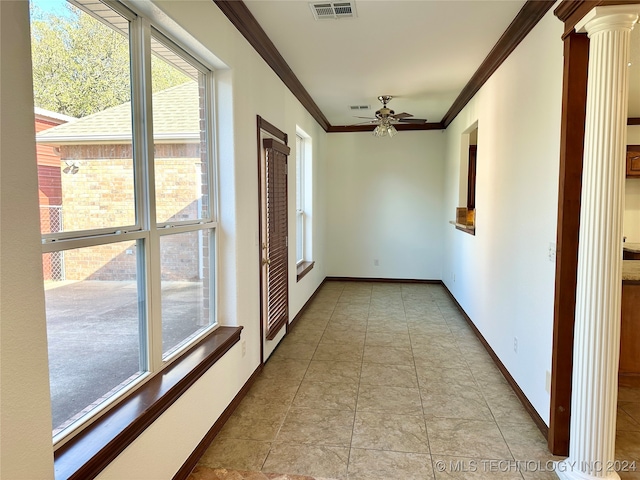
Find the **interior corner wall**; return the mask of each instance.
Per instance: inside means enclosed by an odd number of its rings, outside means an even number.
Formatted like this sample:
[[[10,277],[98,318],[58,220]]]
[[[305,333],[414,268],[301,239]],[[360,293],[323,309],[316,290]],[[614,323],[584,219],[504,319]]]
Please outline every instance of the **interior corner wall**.
[[[0,125],[0,281],[0,478],[13,480],[53,478],[53,454],[51,446],[51,418],[47,348],[41,250],[34,120],[31,80],[30,44],[28,23],[29,9],[28,3],[23,1],[1,1],[0,6]]]
[[[560,135],[563,64],[562,24],[550,10],[449,126],[446,131],[447,155],[445,182],[445,208],[450,220],[454,220],[458,199],[461,135],[473,122],[478,121],[476,205],[476,235],[472,236],[447,225],[445,237],[445,255],[443,281],[495,352],[544,421],[549,422],[550,396],[546,389],[546,374],[551,368],[555,273],[555,262],[548,252],[555,247],[557,223]],[[513,345],[517,337],[517,353]]]
[[[441,131],[401,131],[392,138],[377,138],[367,132],[330,134],[327,143],[326,204],[327,233],[326,238],[327,276],[370,278],[441,280],[444,232],[443,195],[445,134]]]
[[[624,233],[627,242],[640,243],[640,178],[627,178],[625,181],[625,194]],[[627,127],[627,145],[640,145],[640,125]]]

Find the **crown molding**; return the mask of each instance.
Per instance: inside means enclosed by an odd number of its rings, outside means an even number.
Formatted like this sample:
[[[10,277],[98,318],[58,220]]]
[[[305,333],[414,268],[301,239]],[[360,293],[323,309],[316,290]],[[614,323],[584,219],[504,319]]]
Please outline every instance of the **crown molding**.
[[[554,11],[555,16],[559,18],[561,21],[565,22],[573,15],[578,11],[586,9],[590,10],[599,4],[599,0],[563,0]]]
[[[214,0],[214,2],[266,62],[324,130],[328,131],[330,125],[328,120],[303,86],[285,60],[251,13],[243,1],[239,0]]]
[[[576,24],[590,12],[594,8],[600,6],[635,4],[639,3],[639,0],[563,0],[553,12],[565,25],[565,30],[563,34],[563,39],[574,30]]]
[[[266,62],[325,131],[329,133],[350,132],[367,132],[371,125],[332,126],[293,72],[242,0],[213,0],[214,2]],[[411,130],[432,130],[445,129],[484,84],[554,4],[556,0],[527,0],[527,1],[462,91],[440,122],[417,125],[395,125],[398,131]],[[584,0],[574,0],[582,3]]]
[[[330,126],[327,133],[342,133],[365,132],[372,132],[377,125],[373,122],[372,124],[358,125],[350,125]],[[399,131],[415,131],[438,130],[442,130],[445,128],[441,122],[433,123],[417,124],[406,124],[398,123],[393,126]]]
[[[441,122],[446,128],[507,58],[556,2],[547,0],[528,0],[511,23],[457,98],[443,118]]]

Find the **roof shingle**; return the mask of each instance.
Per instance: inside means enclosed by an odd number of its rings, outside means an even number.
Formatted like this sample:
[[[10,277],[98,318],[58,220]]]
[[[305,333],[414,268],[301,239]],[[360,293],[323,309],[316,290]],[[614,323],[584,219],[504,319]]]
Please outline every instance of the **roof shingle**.
[[[159,140],[199,140],[200,123],[198,82],[189,81],[184,83],[153,94],[152,99],[154,139]],[[61,144],[68,143],[92,143],[110,141],[131,140],[132,123],[130,101],[122,104],[85,117],[80,118],[47,130],[37,135],[37,141],[43,143]]]

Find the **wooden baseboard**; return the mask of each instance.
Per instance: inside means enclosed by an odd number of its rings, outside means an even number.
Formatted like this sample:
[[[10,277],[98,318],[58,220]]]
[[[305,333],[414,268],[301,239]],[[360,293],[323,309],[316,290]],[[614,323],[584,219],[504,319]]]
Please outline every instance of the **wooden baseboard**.
[[[500,360],[484,337],[447,287],[443,282],[443,286],[449,295],[463,315],[466,321],[471,328],[507,381],[522,404],[546,439],[548,439],[549,428],[528,399],[517,383]]]
[[[172,480],[186,480],[216,436],[221,430],[226,422],[234,412],[253,384],[263,369],[262,363],[253,373],[229,405],[214,424],[174,476]]]
[[[330,276],[325,278],[325,281],[359,282],[387,283],[404,283],[427,284],[442,284],[442,280],[418,279],[407,279],[385,278],[356,277],[346,277]]]

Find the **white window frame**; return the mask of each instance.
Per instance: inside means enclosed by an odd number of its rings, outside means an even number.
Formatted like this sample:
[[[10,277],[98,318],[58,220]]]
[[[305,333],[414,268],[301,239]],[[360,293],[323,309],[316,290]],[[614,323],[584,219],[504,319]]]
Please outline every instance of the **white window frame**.
[[[312,261],[312,140],[310,136],[300,128],[298,126],[296,129],[296,266]]]
[[[84,417],[53,437],[54,446],[58,447],[108,410],[115,402],[159,373],[178,357],[217,327],[217,291],[218,263],[217,240],[218,214],[217,161],[215,157],[214,132],[214,110],[215,86],[214,69],[185,48],[178,45],[162,32],[154,27],[149,20],[117,2],[106,1],[105,4],[130,22],[129,37],[131,68],[132,137],[136,224],[87,230],[42,234],[42,254],[135,240],[139,245],[144,245],[142,259],[138,264],[138,286],[140,294],[144,296],[144,318],[141,318],[140,349],[142,374]],[[152,35],[180,55],[205,76],[205,133],[208,164],[208,217],[193,220],[156,223],[152,117],[151,64],[151,39]],[[163,359],[162,336],[160,260],[160,238],[166,235],[209,230],[211,242],[209,250],[210,325]]]

